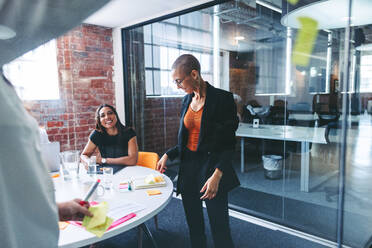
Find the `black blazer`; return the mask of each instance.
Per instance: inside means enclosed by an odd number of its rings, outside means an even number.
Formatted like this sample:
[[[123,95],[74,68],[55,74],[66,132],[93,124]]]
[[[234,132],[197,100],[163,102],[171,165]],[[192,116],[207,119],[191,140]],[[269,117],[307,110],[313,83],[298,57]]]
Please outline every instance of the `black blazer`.
[[[234,101],[232,93],[216,88],[207,83],[206,92],[206,98],[202,116],[197,152],[208,154],[208,162],[205,164],[200,172],[205,181],[212,175],[216,168],[223,172],[219,187],[219,191],[229,191],[240,184],[232,165],[232,158],[234,154],[236,141],[235,134],[239,121],[237,115],[236,105]],[[184,118],[194,93],[184,96],[181,111],[180,126],[178,134],[178,144],[166,152],[170,160],[180,157],[182,167],[183,152],[186,147],[188,138],[188,131],[184,125]],[[182,169],[181,167],[179,177],[182,177]]]

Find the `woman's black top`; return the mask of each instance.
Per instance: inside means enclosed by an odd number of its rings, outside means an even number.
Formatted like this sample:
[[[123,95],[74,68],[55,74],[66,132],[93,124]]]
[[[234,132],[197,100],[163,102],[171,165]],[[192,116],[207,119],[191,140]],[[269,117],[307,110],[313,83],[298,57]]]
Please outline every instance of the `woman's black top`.
[[[101,132],[94,130],[90,136],[90,140],[98,147],[101,154],[102,158],[116,158],[126,156],[128,156],[128,143],[130,139],[136,136],[135,132],[132,128],[124,127],[118,133],[117,135],[111,136],[105,132]]]

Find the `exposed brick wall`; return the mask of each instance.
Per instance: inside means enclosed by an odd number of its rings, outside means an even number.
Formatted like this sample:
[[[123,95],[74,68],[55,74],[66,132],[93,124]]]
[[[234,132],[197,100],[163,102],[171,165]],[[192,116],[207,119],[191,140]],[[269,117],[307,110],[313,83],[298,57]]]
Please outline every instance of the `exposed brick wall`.
[[[82,151],[87,141],[90,133],[94,128],[95,124],[95,111],[100,104],[106,103],[114,105],[115,99],[114,84],[112,80],[113,64],[112,29],[83,24],[61,37],[57,39],[57,59],[59,78],[60,99],[51,101],[37,101],[27,102],[27,104],[38,121],[40,125],[45,127],[50,141],[59,141],[61,146],[61,151],[75,149]]]

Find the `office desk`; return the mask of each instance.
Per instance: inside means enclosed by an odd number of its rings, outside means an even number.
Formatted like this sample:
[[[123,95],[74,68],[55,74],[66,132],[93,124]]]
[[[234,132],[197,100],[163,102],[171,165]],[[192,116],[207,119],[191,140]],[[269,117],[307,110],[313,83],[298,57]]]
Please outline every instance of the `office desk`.
[[[318,119],[319,118],[315,115],[310,113],[308,114],[302,114],[292,113],[288,115],[288,120],[308,121],[314,121]],[[353,123],[358,123],[363,116],[364,115],[348,115],[347,118],[348,122]],[[322,116],[324,119],[331,118],[329,119],[334,118],[334,115],[323,115]],[[342,121],[344,117],[344,115],[340,115],[338,121]]]
[[[108,231],[100,238],[99,238],[82,228],[71,224],[64,230],[60,230],[59,247],[67,248],[68,247],[79,247],[95,243],[114,236],[129,230],[140,225],[160,212],[171,200],[173,189],[173,183],[168,177],[164,175],[167,185],[164,187],[155,188],[160,190],[163,194],[152,196],[148,196],[145,189],[126,192],[119,192],[118,185],[122,181],[131,177],[137,177],[152,174],[157,174],[158,172],[148,168],[137,166],[130,166],[123,169],[114,175],[114,185],[112,191],[106,191],[103,197],[96,197],[90,200],[111,202],[127,200],[131,202],[137,203],[145,206],[146,208],[136,213],[137,216]],[[57,202],[66,201],[76,198],[83,198],[90,185],[83,185],[83,179],[79,181],[64,181],[63,178],[53,179],[56,191],[55,193]]]
[[[243,123],[239,123],[239,126],[236,132],[236,136],[241,137],[241,172],[244,173],[244,138],[253,138],[275,140],[292,141],[301,142],[301,191],[309,192],[309,146],[310,142],[322,144],[326,144],[325,133],[326,129],[322,127],[304,127],[294,126],[272,125],[260,125],[259,128],[253,128],[251,124]]]

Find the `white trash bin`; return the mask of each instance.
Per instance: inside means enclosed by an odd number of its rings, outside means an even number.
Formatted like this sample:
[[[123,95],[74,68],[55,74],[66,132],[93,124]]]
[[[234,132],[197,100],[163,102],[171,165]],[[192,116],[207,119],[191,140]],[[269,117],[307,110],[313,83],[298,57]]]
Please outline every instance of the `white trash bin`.
[[[283,157],[279,155],[263,155],[262,157],[264,170],[264,174],[266,178],[271,179],[278,179],[282,178],[282,171]]]

